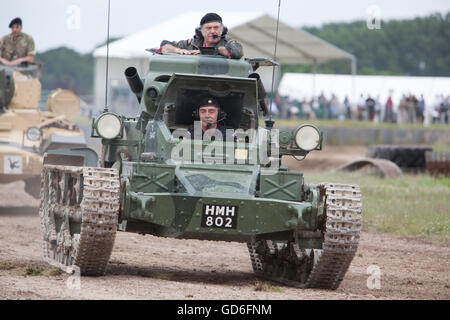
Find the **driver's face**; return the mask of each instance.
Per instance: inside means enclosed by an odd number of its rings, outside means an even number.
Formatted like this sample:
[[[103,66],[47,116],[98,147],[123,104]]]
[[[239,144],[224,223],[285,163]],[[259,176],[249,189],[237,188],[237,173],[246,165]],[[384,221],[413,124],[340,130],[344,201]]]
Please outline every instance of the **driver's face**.
[[[204,106],[199,108],[199,117],[202,124],[205,123],[213,123],[217,122],[218,114],[218,108],[215,106]]]
[[[18,24],[15,24],[11,26],[12,35],[14,36],[14,37],[19,35],[21,33],[22,27],[22,26]]]

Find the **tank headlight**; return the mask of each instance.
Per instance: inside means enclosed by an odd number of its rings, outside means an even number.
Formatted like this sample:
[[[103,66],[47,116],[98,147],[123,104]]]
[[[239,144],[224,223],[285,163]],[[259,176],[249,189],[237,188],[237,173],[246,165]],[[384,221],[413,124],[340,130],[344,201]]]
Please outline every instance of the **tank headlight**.
[[[36,141],[40,140],[41,136],[41,132],[39,128],[35,127],[29,127],[27,131],[27,136],[28,140],[32,141]]]
[[[120,135],[122,127],[122,122],[120,118],[116,115],[112,113],[105,113],[100,115],[96,121],[96,128],[97,132],[102,138],[107,139],[113,139]]]
[[[298,128],[295,134],[295,141],[298,147],[303,150],[308,151],[310,151],[318,148],[320,144],[320,134],[319,130],[315,127],[311,125],[305,125]]]

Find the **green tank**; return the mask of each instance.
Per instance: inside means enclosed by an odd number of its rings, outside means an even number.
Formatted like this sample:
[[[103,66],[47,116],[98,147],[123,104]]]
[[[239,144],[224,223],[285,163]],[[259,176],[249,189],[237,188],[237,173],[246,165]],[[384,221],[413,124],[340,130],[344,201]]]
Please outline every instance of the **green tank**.
[[[358,186],[332,183],[306,184],[302,173],[290,171],[281,164],[281,156],[305,157],[310,151],[322,149],[322,133],[313,125],[304,125],[292,130],[259,127],[259,114],[268,112],[264,102],[264,91],[255,70],[260,66],[273,65],[272,61],[265,59],[235,60],[213,55],[186,56],[171,54],[154,54],[149,61],[149,72],[142,81],[133,66],[125,70],[125,75],[141,106],[141,113],[133,119],[106,111],[92,121],[92,136],[101,139],[103,148],[97,164],[91,165],[78,153],[79,166],[67,166],[64,161],[74,162],[72,154],[62,152],[55,158],[59,163],[47,161],[43,168],[40,212],[45,260],[64,269],[78,267],[82,275],[103,275],[113,248],[116,231],[131,232],[172,238],[231,241],[246,243],[253,269],[257,276],[302,288],[306,287],[336,289],[342,280],[357,249],[361,227],[361,194]],[[206,95],[214,97],[219,103],[223,117],[219,119],[227,131],[226,139],[206,140],[189,138],[199,100]]]

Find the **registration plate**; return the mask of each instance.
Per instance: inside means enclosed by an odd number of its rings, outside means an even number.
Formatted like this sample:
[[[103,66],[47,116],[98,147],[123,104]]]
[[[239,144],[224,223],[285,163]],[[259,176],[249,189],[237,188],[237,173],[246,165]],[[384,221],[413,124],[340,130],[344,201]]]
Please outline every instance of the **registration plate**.
[[[228,205],[204,204],[203,206],[201,224],[202,227],[215,228],[236,229],[237,225],[238,210],[238,206]]]

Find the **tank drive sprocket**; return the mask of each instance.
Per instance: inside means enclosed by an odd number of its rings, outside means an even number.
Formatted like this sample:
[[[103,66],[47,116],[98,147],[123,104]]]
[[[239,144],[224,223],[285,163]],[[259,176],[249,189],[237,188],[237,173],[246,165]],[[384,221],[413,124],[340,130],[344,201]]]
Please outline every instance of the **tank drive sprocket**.
[[[100,275],[104,274],[114,243],[118,223],[120,187],[118,171],[114,169],[52,165],[45,165],[42,172],[40,217],[43,241],[44,257],[49,263],[67,271],[75,266],[79,268],[82,275]]]
[[[247,244],[254,272],[260,277],[282,283],[286,285],[302,288],[309,288],[336,289],[341,282],[354,256],[358,246],[360,236],[362,216],[362,208],[360,188],[356,185],[324,183],[319,185],[323,199],[325,219],[322,224],[323,249],[300,249],[296,241],[284,242],[279,242],[268,240],[256,240]]]

